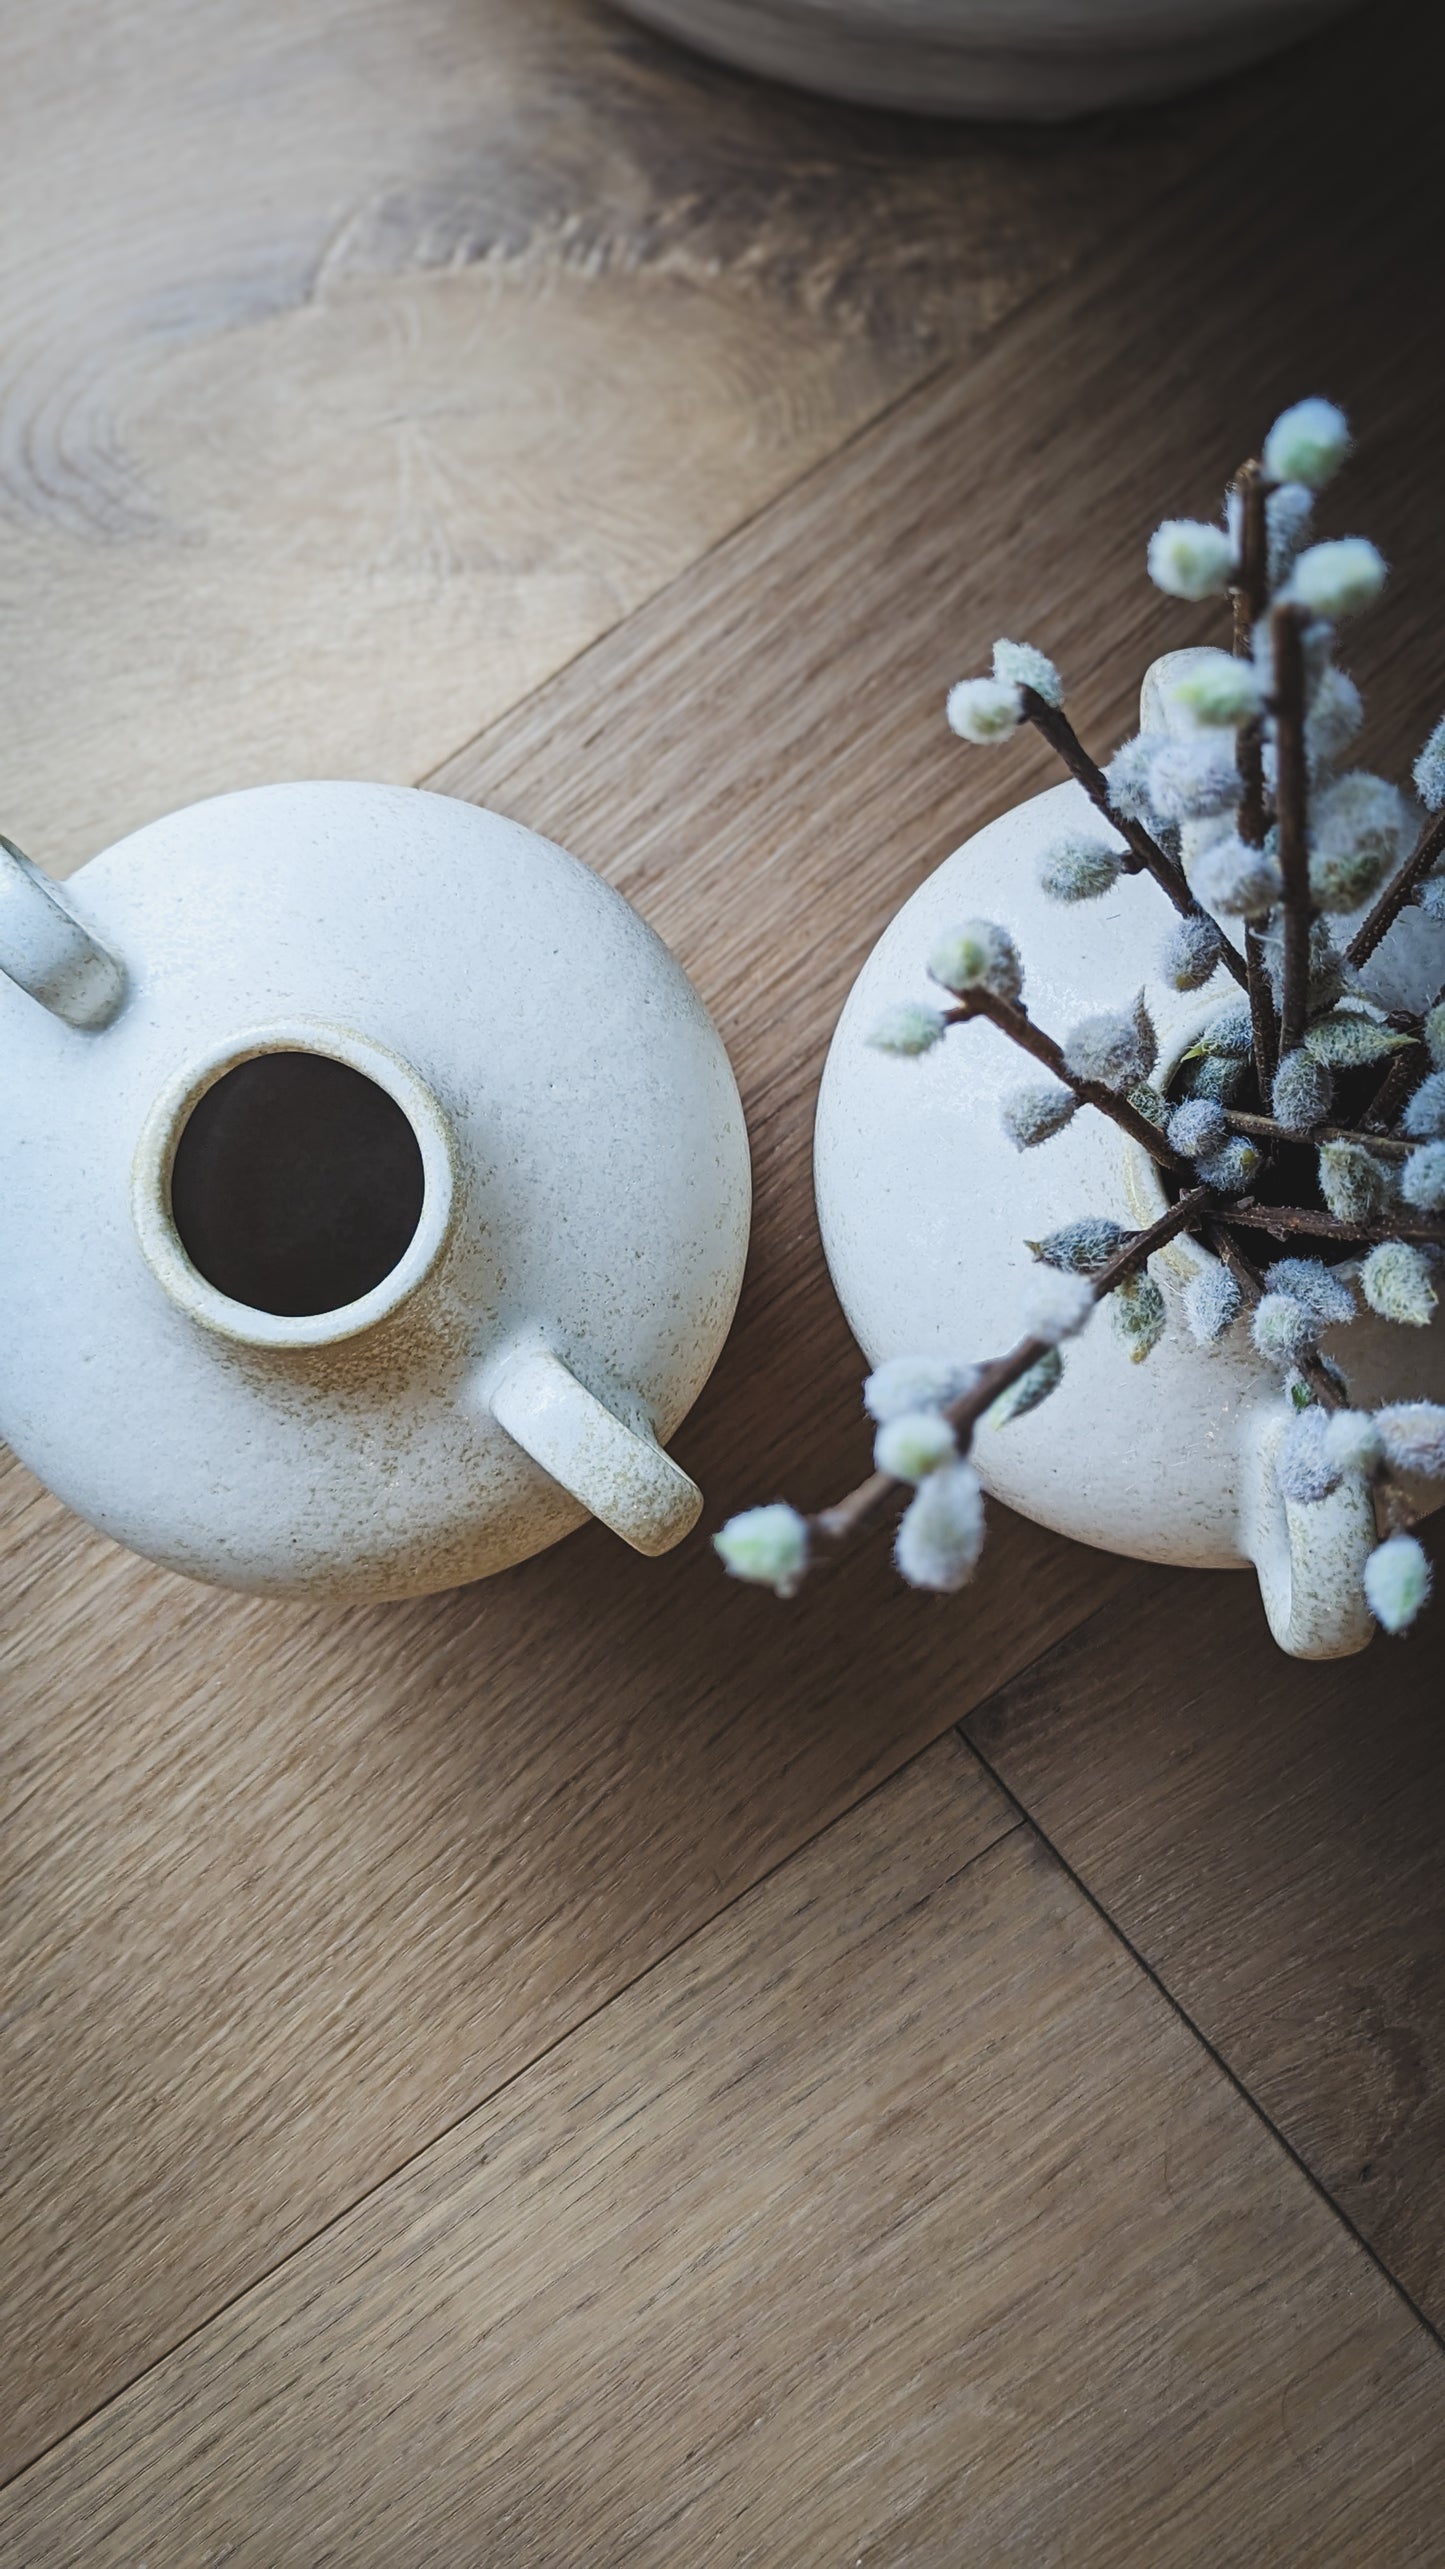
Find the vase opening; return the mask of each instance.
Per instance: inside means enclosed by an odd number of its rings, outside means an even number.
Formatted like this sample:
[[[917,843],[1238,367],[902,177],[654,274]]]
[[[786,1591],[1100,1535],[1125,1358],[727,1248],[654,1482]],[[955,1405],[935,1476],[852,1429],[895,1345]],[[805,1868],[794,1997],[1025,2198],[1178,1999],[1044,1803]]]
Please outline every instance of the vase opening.
[[[235,1064],[198,1099],[179,1136],[170,1176],[171,1215],[181,1244],[199,1275],[228,1298],[251,1309],[279,1316],[308,1316],[336,1311],[373,1292],[400,1264],[420,1222],[425,1186],[422,1152],[409,1119],[396,1099],[350,1063],[313,1051],[265,1052]]]
[[[132,1209],[141,1249],[165,1292],[190,1318],[234,1341],[262,1349],[313,1349],[359,1335],[397,1311],[432,1272],[451,1235],[455,1182],[450,1130],[438,1100],[414,1070],[382,1047],[343,1028],[297,1019],[232,1036],[185,1070],[155,1102],[141,1134],[133,1168]]]

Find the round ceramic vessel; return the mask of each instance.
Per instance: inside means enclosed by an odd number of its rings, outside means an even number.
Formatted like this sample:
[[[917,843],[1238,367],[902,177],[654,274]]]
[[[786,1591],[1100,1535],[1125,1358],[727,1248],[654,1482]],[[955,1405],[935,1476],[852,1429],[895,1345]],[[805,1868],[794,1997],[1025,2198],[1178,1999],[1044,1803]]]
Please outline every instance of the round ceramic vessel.
[[[1344,11],[1350,0],[622,0],[633,15],[717,58],[795,85],[859,102],[925,114],[1049,121],[1177,94],[1268,55]]]
[[[59,892],[7,850],[0,869],[0,1038],[10,1075],[0,1150],[0,1430],[31,1469],[90,1522],[142,1554],[202,1579],[269,1592],[386,1598],[472,1581],[535,1553],[593,1512],[643,1552],[663,1551],[694,1523],[701,1496],[662,1449],[703,1385],[731,1324],[751,1207],[747,1144],[737,1091],[720,1039],[678,964],[623,899],[562,850],[503,817],[426,792],[344,783],[284,785],[229,795],[162,819],[93,860]],[[414,1228],[386,1272],[336,1308],[280,1312],[217,1287],[177,1228],[171,1181],[196,1109],[239,1065],[299,1052],[345,1066],[401,1109],[418,1200]]]
[[[1025,960],[1030,1013],[1053,1032],[1143,989],[1160,1032],[1163,1078],[1214,1011],[1238,995],[1221,973],[1208,992],[1180,997],[1155,977],[1170,912],[1147,877],[1125,876],[1105,899],[1066,907],[1045,898],[1036,879],[1043,848],[1069,829],[1098,837],[1104,825],[1072,781],[1013,810],[959,848],[904,906],[871,954],[844,1008],[824,1072],[815,1134],[817,1198],[826,1254],[845,1313],[870,1362],[921,1352],[976,1359],[1012,1346],[1034,1263],[1027,1243],[1088,1212],[1141,1228],[1165,1208],[1154,1162],[1104,1117],[1082,1109],[1053,1140],[1020,1154],[1003,1134],[1000,1100],[1035,1073],[1002,1032],[982,1020],[957,1029],[928,1056],[904,1062],[869,1048],[866,1035],[891,1002],[930,995],[924,959],[941,934],[973,916],[996,919],[1014,934]],[[1180,1291],[1206,1252],[1181,1239],[1150,1263],[1169,1305],[1169,1327],[1148,1360],[1135,1365],[1104,1311],[1066,1352],[1063,1384],[1040,1408],[1002,1428],[979,1427],[973,1454],[987,1489],[1028,1516],[1081,1540],[1149,1561],[1214,1568],[1255,1565],[1275,1637],[1296,1655],[1326,1657],[1363,1647],[1371,1633],[1359,1580],[1376,1532],[1369,1491],[1358,1479],[1318,1505],[1285,1507],[1273,1479],[1272,1451],[1287,1418],[1278,1377],[1239,1327],[1207,1349],[1193,1342],[1179,1306]],[[1363,1407],[1410,1398],[1445,1399],[1445,1326],[1406,1329],[1368,1314],[1323,1339]],[[1441,1502],[1438,1485],[1415,1484],[1410,1493],[1423,1513]],[[1285,1253],[1261,1235],[1261,1263]]]

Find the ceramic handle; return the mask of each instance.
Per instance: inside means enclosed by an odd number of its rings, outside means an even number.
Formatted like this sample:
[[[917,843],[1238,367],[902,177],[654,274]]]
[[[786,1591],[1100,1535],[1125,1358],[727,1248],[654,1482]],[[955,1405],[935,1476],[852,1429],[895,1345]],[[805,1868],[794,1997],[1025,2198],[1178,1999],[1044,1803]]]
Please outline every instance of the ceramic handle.
[[[594,1515],[640,1552],[653,1557],[670,1549],[694,1527],[703,1503],[699,1489],[654,1440],[629,1427],[588,1391],[553,1353],[536,1351],[515,1355],[504,1366],[490,1390],[490,1406],[499,1423],[532,1458]]]
[[[47,878],[7,840],[0,838],[0,968],[33,998],[77,1028],[101,1027],[113,1016],[124,993],[123,966],[95,941]]]
[[[1271,1410],[1254,1432],[1245,1470],[1245,1546],[1257,1570],[1266,1615],[1276,1642],[1291,1656],[1319,1660],[1352,1655],[1369,1645],[1374,1627],[1362,1590],[1365,1562],[1378,1540],[1371,1487],[1360,1473],[1348,1474],[1327,1498],[1306,1503],[1284,1499],[1275,1476],[1275,1457],[1290,1414]]]

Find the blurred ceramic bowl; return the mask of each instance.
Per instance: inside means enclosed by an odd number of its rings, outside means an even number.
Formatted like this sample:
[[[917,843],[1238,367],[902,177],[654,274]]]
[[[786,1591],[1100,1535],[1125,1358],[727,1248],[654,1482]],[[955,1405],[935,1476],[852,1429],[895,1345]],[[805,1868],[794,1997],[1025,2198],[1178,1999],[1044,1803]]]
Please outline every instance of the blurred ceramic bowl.
[[[1265,56],[1342,13],[1351,0],[621,0],[633,16],[716,58],[794,85],[858,102],[927,114],[1047,121],[1177,94]]]

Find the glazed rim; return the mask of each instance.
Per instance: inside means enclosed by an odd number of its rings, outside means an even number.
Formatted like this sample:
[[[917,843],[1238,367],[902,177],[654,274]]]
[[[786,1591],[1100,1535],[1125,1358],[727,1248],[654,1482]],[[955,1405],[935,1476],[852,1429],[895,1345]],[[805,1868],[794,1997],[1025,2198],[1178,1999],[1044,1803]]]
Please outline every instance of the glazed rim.
[[[434,1095],[403,1061],[366,1039],[334,1026],[300,1019],[273,1023],[229,1037],[188,1068],[155,1104],[141,1133],[133,1168],[132,1209],[140,1246],[156,1278],[173,1301],[199,1324],[235,1342],[263,1348],[321,1347],[356,1336],[383,1320],[412,1294],[432,1268],[451,1228],[455,1170],[449,1132]],[[226,1074],[248,1060],[276,1052],[302,1052],[329,1058],[351,1067],[391,1097],[407,1117],[423,1160],[423,1200],[417,1226],[400,1260],[368,1294],[337,1309],[306,1315],[273,1314],[231,1298],[209,1283],[189,1257],[172,1218],[170,1179],[181,1134],[202,1097]]]

